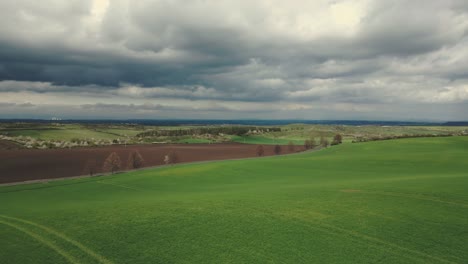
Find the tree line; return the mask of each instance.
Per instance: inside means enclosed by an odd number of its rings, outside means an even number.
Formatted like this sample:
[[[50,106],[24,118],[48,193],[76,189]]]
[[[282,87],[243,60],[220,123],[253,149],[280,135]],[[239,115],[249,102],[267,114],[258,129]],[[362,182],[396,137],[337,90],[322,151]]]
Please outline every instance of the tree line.
[[[129,170],[142,168],[146,164],[141,154],[136,150],[129,153],[126,165],[125,167],[119,155],[115,152],[110,153],[108,157],[104,161],[100,170],[104,173],[109,173],[113,174],[124,169],[129,169]],[[89,160],[85,163],[83,173],[91,176],[95,175],[98,171],[99,165],[96,160]],[[163,162],[167,165],[174,164],[179,162],[179,154],[175,151],[170,151],[164,158]]]
[[[325,137],[323,137],[323,136],[319,138],[318,143],[314,137],[311,137],[311,138],[304,141],[304,147],[306,150],[315,148],[320,146],[321,147],[327,147],[331,145],[337,145],[342,143],[343,138],[341,134],[336,134],[331,142]]]
[[[137,137],[142,137],[165,136],[176,136],[199,135],[204,135],[208,134],[213,135],[225,134],[230,135],[237,135],[239,136],[248,134],[254,131],[258,133],[269,132],[280,132],[282,128],[276,127],[261,128],[250,126],[223,126],[221,127],[201,127],[197,128],[177,129],[159,129],[155,130],[147,131],[137,134]]]
[[[110,153],[108,157],[103,162],[101,171],[105,173],[114,173],[126,169],[137,169],[141,168],[146,164],[141,154],[136,150],[130,152],[127,161],[125,168],[120,157],[116,152]],[[321,137],[318,145],[313,137],[304,141],[304,150],[312,149],[319,146],[326,147],[330,145],[329,141],[325,137]],[[84,166],[84,174],[92,176],[98,172],[99,165],[96,160],[88,160]],[[170,151],[164,158],[163,162],[167,165],[178,163],[180,161],[179,154],[175,151]],[[255,152],[257,156],[264,156],[265,152],[265,149],[263,145],[257,145]],[[331,145],[341,144],[342,140],[342,136],[338,133],[333,139]],[[274,145],[273,151],[275,155],[280,155],[283,150],[281,145]],[[296,147],[292,141],[289,141],[287,147],[290,152],[295,152]]]

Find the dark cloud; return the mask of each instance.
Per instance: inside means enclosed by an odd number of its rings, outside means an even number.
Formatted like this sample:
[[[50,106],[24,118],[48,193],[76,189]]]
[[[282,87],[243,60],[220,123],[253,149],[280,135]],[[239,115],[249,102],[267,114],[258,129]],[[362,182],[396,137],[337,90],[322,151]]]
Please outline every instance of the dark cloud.
[[[141,100],[156,100],[153,107],[170,105],[161,102],[166,100],[215,101],[221,105],[234,102],[302,104],[307,102],[364,104],[381,103],[445,103],[464,102],[468,100],[468,81],[464,70],[468,65],[468,5],[463,0],[403,1],[289,1],[145,1],[131,2],[127,0],[47,1],[8,0],[0,2],[0,93],[22,92],[48,94],[69,98],[73,96],[82,100],[86,98],[112,97],[115,102],[106,105],[123,109],[127,97],[129,110],[140,111]],[[185,112],[194,110],[188,106]]]

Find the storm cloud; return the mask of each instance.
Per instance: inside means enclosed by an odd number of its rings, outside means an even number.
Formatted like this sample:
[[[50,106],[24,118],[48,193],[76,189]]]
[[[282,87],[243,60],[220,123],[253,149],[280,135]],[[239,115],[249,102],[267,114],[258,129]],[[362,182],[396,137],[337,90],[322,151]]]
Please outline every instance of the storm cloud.
[[[462,0],[404,1],[298,1],[260,0],[174,1],[82,0],[57,1],[6,0],[0,2],[0,118],[19,117],[42,117],[82,118],[99,111],[99,118],[262,118],[459,120],[468,117],[468,3]]]

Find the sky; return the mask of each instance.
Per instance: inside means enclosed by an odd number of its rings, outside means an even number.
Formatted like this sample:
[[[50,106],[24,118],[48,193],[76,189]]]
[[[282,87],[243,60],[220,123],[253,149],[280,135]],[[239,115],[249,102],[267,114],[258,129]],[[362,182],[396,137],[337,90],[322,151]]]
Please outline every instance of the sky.
[[[381,0],[332,1],[292,0],[63,0],[1,0],[0,5],[0,118],[129,119],[334,119],[433,121],[468,120],[468,0]]]

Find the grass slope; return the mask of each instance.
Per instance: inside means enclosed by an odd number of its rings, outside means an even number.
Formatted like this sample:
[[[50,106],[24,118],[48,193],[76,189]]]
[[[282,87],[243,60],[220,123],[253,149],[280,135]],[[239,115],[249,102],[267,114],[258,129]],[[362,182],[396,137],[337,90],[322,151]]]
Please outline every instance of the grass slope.
[[[0,259],[6,263],[275,263],[465,263],[468,258],[468,137],[453,137],[448,138],[423,138],[341,145],[314,153],[254,159],[192,164],[140,171],[105,177],[59,181],[53,183],[0,187]]]

